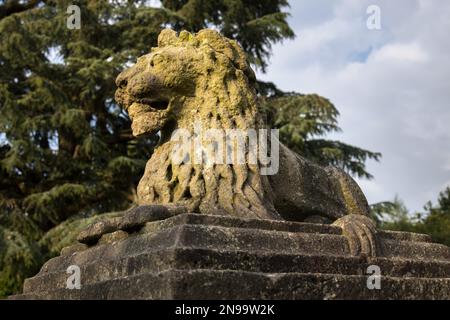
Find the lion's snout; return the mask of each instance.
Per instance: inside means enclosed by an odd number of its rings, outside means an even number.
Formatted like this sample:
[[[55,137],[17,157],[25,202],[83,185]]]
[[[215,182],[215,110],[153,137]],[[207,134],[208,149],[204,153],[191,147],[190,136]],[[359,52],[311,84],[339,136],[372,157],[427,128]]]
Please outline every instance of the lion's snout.
[[[152,99],[156,99],[160,98],[162,94],[166,91],[162,80],[157,76],[148,72],[147,72],[136,75],[128,80],[127,91],[131,99],[140,99],[145,98]]]
[[[138,136],[153,134],[162,128],[166,123],[168,116],[171,97],[169,89],[164,87],[164,77],[156,74],[154,69],[138,62],[136,65],[120,73],[116,79],[117,90],[115,96],[117,103],[123,106],[128,113],[132,122],[133,135]]]
[[[165,88],[163,81],[160,77],[148,71],[137,73],[129,70],[134,68],[127,69],[119,75],[116,80],[116,84],[118,88],[116,92],[116,98],[117,102],[123,105],[127,108],[134,103],[141,103],[151,105],[153,104],[149,102],[166,102],[170,99],[167,88]],[[155,104],[157,109],[163,109],[162,104],[152,103]]]

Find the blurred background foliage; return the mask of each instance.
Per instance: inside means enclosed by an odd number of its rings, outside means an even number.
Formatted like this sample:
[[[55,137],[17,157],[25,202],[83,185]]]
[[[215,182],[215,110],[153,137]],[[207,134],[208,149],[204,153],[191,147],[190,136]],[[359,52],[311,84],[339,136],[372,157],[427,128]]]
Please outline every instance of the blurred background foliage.
[[[184,29],[194,32],[207,27],[218,30],[228,37],[236,40],[243,46],[253,67],[264,72],[268,66],[272,45],[295,36],[287,21],[289,6],[287,0],[162,0],[158,6],[153,1],[99,0],[95,1],[37,0],[0,0],[0,298],[19,292],[24,279],[35,274],[45,260],[57,254],[61,248],[73,242],[80,228],[105,216],[117,215],[134,204],[137,184],[158,140],[158,136],[137,139],[132,136],[128,114],[114,102],[115,78],[125,68],[156,45],[157,36],[163,28],[170,27],[178,31]],[[339,166],[356,177],[372,178],[365,165],[368,160],[379,161],[381,154],[325,138],[328,133],[339,131],[337,108],[325,97],[280,91],[273,83],[258,82],[261,109],[271,127],[279,128],[281,140],[293,150],[321,164]],[[399,200],[373,205],[373,215],[381,227],[429,233],[437,240],[448,244],[450,225],[450,193],[447,189],[441,196],[437,205],[428,204],[422,213],[413,219]],[[68,6],[73,4],[81,7],[81,29],[67,29]]]
[[[441,192],[438,198],[437,205],[430,202],[425,205],[422,212],[410,213],[401,199],[395,197],[393,201],[374,204],[372,206],[372,214],[379,227],[390,230],[422,233],[431,235],[434,241],[450,246],[450,187],[447,187],[445,191]]]

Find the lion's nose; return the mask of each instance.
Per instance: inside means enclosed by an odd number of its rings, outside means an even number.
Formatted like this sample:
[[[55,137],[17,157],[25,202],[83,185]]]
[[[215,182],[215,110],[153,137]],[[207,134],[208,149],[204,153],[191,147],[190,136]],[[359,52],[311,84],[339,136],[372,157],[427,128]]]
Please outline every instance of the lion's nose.
[[[126,88],[127,84],[128,84],[128,80],[127,73],[125,70],[124,72],[120,73],[116,79],[116,85],[117,87],[122,89]]]
[[[129,79],[128,84],[127,90],[130,96],[135,98],[150,97],[155,98],[159,96],[164,93],[165,89],[164,85],[161,78],[151,73],[147,72],[143,72]]]
[[[142,72],[142,67],[139,65],[135,65],[131,67],[127,69],[126,69],[119,74],[116,79],[116,86],[122,89],[125,89],[130,81],[133,77],[141,72]]]

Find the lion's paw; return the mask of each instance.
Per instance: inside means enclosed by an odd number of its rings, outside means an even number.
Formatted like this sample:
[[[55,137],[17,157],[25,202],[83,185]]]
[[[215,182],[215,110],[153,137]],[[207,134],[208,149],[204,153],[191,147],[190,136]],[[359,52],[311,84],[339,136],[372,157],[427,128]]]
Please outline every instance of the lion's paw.
[[[343,217],[336,221],[332,224],[341,228],[344,236],[347,238],[349,245],[350,253],[355,256],[359,256],[364,255],[370,257],[375,257],[379,255],[380,251],[378,233],[376,226],[373,220],[366,216],[362,215],[351,214]]]

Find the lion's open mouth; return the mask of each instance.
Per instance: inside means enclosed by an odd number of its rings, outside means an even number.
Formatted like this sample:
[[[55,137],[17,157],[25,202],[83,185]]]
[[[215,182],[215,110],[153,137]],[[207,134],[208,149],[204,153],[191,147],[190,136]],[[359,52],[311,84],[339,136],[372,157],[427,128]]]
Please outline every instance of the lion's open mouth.
[[[167,100],[157,100],[145,98],[139,100],[138,103],[142,104],[147,105],[152,108],[158,110],[166,110],[169,106],[169,101]]]
[[[147,113],[159,113],[163,112],[169,108],[170,101],[166,100],[158,100],[145,98],[143,99],[135,100],[127,109],[128,113],[132,119]]]

